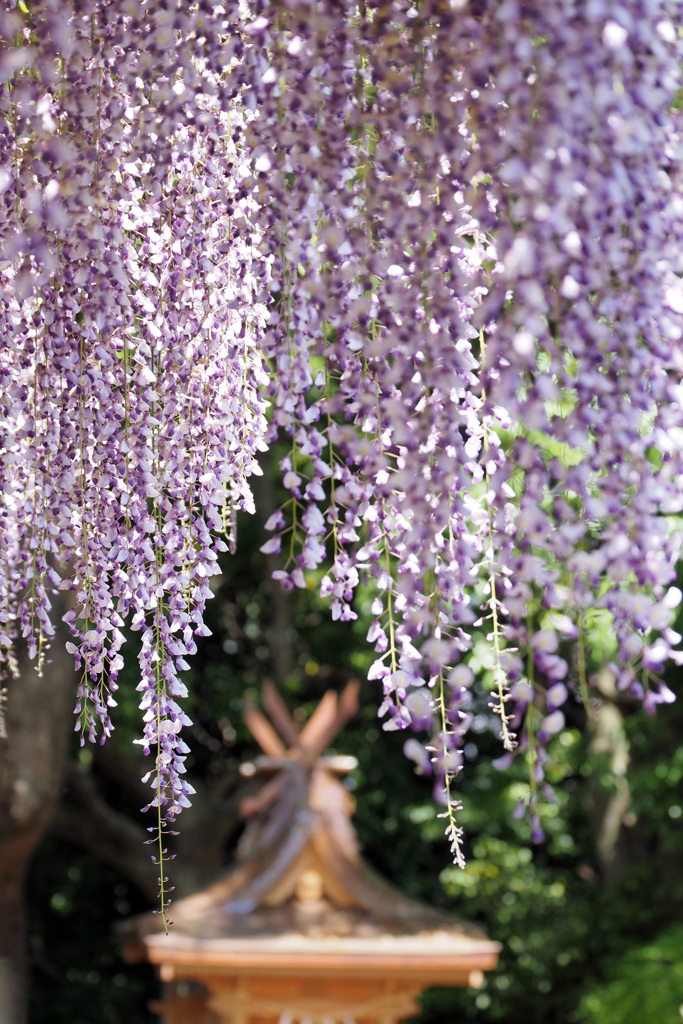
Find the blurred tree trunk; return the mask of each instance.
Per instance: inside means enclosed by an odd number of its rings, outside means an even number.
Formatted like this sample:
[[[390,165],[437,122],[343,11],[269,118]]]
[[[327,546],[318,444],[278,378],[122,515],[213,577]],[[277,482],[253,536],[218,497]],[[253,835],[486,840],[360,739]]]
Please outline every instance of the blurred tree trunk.
[[[27,960],[24,897],[24,883],[28,866],[36,846],[48,827],[63,786],[71,715],[75,699],[75,676],[72,659],[64,649],[63,639],[57,635],[43,677],[39,676],[23,650],[19,651],[19,677],[8,681],[5,709],[6,736],[0,739],[0,1024],[27,1024],[26,998]]]
[[[626,772],[630,761],[630,750],[624,727],[624,712],[619,703],[619,696],[612,674],[605,670],[600,675],[597,686],[604,700],[593,712],[589,720],[590,754],[597,758],[600,766],[591,778],[589,788],[589,805],[597,858],[603,880],[608,884],[616,882],[627,868],[633,856],[632,838],[624,827],[630,823],[631,794]]]

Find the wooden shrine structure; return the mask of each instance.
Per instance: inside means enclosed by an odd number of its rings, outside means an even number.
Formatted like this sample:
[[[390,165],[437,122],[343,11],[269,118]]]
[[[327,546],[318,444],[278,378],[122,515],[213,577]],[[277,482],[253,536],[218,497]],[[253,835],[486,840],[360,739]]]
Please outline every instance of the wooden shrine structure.
[[[244,799],[241,809],[248,821],[233,868],[208,889],[173,903],[173,926],[167,936],[161,932],[158,915],[144,915],[131,922],[124,950],[129,960],[150,959],[165,984],[165,999],[157,1008],[166,1024],[394,1024],[418,1013],[415,997],[429,985],[477,986],[496,964],[500,947],[474,928],[399,893],[363,862],[352,823],[353,798],[338,779],[355,766],[355,758],[323,755],[330,742],[357,709],[357,684],[349,684],[339,698],[330,690],[301,731],[273,686],[263,687],[263,706],[269,717],[250,704],[245,714],[248,727],[265,753],[240,770],[262,784],[255,794]]]

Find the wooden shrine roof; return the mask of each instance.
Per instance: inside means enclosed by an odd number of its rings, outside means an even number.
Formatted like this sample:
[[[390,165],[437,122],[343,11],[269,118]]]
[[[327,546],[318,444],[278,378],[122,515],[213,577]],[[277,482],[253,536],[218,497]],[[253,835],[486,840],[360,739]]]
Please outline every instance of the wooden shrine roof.
[[[135,919],[128,930],[127,954],[136,960],[135,950],[153,962],[177,966],[186,977],[194,966],[214,971],[344,971],[386,977],[398,973],[419,974],[426,984],[463,984],[470,973],[494,968],[500,947],[476,928],[408,897],[385,881],[363,861],[351,819],[355,802],[338,778],[355,765],[352,758],[322,756],[324,750],[357,708],[357,686],[351,683],[339,698],[329,691],[301,732],[273,687],[264,687],[263,702],[271,720],[253,706],[248,706],[245,720],[265,753],[241,771],[262,780],[260,791],[243,801],[242,812],[248,820],[234,867],[213,885],[173,904],[173,926],[168,936],[161,933],[159,917],[151,914]]]

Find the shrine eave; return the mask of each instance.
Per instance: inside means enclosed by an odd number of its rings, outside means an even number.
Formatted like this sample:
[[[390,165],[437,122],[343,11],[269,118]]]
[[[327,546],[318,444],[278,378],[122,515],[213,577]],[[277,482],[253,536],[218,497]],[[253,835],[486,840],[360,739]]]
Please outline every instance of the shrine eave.
[[[298,935],[284,940],[203,940],[172,934],[148,936],[145,940],[147,956],[152,963],[162,965],[177,978],[195,976],[199,973],[243,974],[318,974],[341,977],[347,975],[386,978],[390,976],[419,977],[424,984],[447,985],[462,983],[461,979],[475,972],[495,969],[501,944],[487,940],[465,940],[458,936],[424,936],[373,939],[345,938],[312,939]]]

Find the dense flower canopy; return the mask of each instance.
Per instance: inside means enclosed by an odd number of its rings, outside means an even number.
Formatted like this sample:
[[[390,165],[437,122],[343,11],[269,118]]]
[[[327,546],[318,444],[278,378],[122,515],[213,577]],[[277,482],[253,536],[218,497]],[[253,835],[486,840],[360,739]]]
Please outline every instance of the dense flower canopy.
[[[672,104],[680,87],[678,5],[666,0],[483,0],[293,0],[186,4],[180,0],[19,0],[0,13],[0,276],[2,280],[0,648],[9,671],[18,634],[41,663],[51,635],[50,595],[57,587],[73,592],[70,647],[82,672],[77,708],[82,736],[109,735],[125,625],[141,631],[139,691],[159,831],[188,801],[180,674],[195,647],[219,552],[233,545],[235,511],[253,508],[248,479],[276,435],[292,441],[281,468],[289,500],[269,518],[268,553],[284,552],[276,577],[291,588],[319,568],[333,618],[350,619],[359,582],[373,591],[373,667],[385,729],[418,729],[405,751],[440,782],[454,855],[461,856],[451,788],[477,687],[489,690],[506,751],[534,749],[534,787],[543,781],[544,741],[560,729],[569,688],[588,701],[586,613],[600,608],[616,637],[616,684],[651,706],[672,698],[657,673],[680,639],[669,626],[683,505],[680,146]],[[473,653],[473,630],[487,630],[487,656]]]

